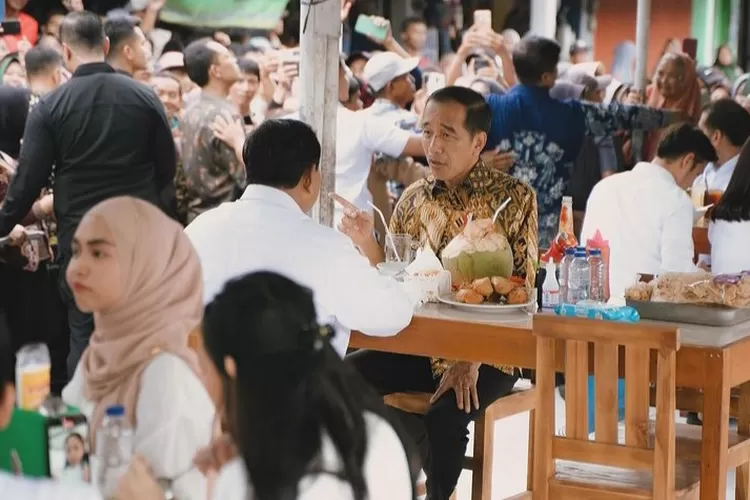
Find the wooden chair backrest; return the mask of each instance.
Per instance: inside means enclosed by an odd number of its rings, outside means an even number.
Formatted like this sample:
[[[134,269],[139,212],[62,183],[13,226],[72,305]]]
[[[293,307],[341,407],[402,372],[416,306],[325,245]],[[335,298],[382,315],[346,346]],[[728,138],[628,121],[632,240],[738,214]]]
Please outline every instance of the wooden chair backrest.
[[[546,315],[536,315],[533,321],[533,332],[537,339],[537,383],[538,399],[535,453],[535,476],[534,493],[548,491],[548,479],[554,476],[555,459],[640,470],[653,470],[653,498],[673,498],[675,485],[675,386],[676,352],[679,348],[679,330],[676,326],[633,324]],[[566,437],[555,436],[555,391],[556,347],[564,344],[564,360],[566,384]],[[625,444],[618,444],[618,402],[619,346],[624,348],[625,405]],[[655,440],[651,448],[649,438],[650,351],[657,351],[656,381],[657,387]],[[595,386],[594,440],[589,440],[588,381],[590,370],[589,358],[590,350],[589,344],[593,344],[593,362]],[[543,499],[549,495],[540,494]]]

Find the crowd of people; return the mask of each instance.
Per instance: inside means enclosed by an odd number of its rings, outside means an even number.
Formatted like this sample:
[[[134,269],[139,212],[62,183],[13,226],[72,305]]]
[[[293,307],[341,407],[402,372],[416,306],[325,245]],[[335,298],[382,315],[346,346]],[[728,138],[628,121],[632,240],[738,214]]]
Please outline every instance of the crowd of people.
[[[593,59],[586,43],[574,43],[565,62],[555,40],[475,25],[466,30],[456,50],[435,61],[424,54],[424,21],[409,18],[396,36],[384,18],[373,19],[388,31],[379,51],[351,53],[340,59],[335,176],[336,228],[321,226],[307,215],[321,196],[321,146],[313,130],[299,119],[299,48],[278,31],[252,38],[217,33],[183,43],[172,40],[157,48],[155,21],[162,3],[152,0],[138,12],[114,12],[104,18],[71,3],[39,26],[24,18],[22,0],[12,0],[23,33],[3,37],[5,56],[0,64],[0,236],[9,236],[0,250],[2,333],[0,428],[7,426],[14,407],[13,353],[29,341],[47,342],[53,353],[53,390],[82,411],[94,436],[108,404],[121,403],[134,430],[135,457],[115,496],[119,500],[164,498],[164,479],[177,499],[412,499],[420,466],[425,473],[428,499],[448,500],[459,480],[471,422],[496,400],[510,393],[521,372],[516,368],[375,352],[347,353],[351,329],[373,336],[393,336],[410,324],[415,305],[399,283],[376,270],[384,260],[384,226],[372,214],[377,206],[393,233],[406,234],[439,254],[464,226],[468,214],[485,219],[509,199],[497,222],[513,251],[513,274],[534,288],[540,252],[556,235],[562,197],[571,196],[581,242],[600,232],[610,241],[612,296],[621,296],[635,273],[692,270],[694,208],[687,190],[724,192],[708,213],[712,252],[696,265],[720,273],[750,270],[750,177],[750,114],[740,88],[742,78],[726,47],[720,48],[714,69],[700,70],[689,56],[668,45],[644,93],[633,90],[634,50],[624,44],[610,73]],[[38,482],[0,475],[1,498],[100,498],[87,484]],[[385,410],[382,395],[410,391],[433,392],[431,407],[423,417]],[[342,24],[348,18],[349,2],[342,2]]]

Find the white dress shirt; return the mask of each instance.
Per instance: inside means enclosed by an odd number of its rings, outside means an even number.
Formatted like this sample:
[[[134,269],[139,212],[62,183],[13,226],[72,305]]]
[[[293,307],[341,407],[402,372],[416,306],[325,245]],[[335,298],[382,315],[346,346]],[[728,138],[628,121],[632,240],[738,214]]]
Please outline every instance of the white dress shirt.
[[[713,162],[708,164],[701,175],[697,177],[693,184],[693,189],[698,189],[702,191],[709,190],[714,190],[725,191],[733,174],[739,158],[739,153],[717,168]]]
[[[580,241],[585,242],[599,230],[610,247],[610,287],[612,299],[622,298],[625,289],[634,282],[638,273],[657,274],[669,271],[684,272],[694,271],[692,230],[693,224],[693,208],[690,198],[684,190],[677,185],[672,175],[659,165],[643,162],[636,164],[633,170],[605,178],[595,186],[588,200]]]
[[[183,360],[171,353],[161,353],[154,357],[142,373],[136,408],[136,426],[134,430],[134,452],[145,457],[155,477],[173,480],[172,491],[179,500],[205,500],[207,493],[207,483],[205,477],[194,467],[192,462],[198,450],[208,445],[212,437],[215,417],[215,408],[203,384]],[[79,363],[73,378],[63,391],[62,396],[65,403],[78,407],[90,421],[95,405],[84,397],[84,375]],[[96,457],[92,455],[92,470],[96,468]]]
[[[337,111],[336,154],[336,172],[335,187],[336,193],[354,204],[358,209],[371,213],[373,209],[367,204],[373,200],[368,188],[367,182],[374,154],[381,153],[393,157],[400,157],[413,134],[395,125],[391,119],[372,115],[366,111],[352,111],[339,104]],[[334,217],[334,228],[338,225],[343,213],[342,208],[336,205]],[[298,113],[286,117],[292,119],[299,119]]]
[[[413,495],[409,465],[402,443],[390,425],[380,417],[368,412],[365,416],[368,435],[368,445],[363,470],[369,500],[411,500]],[[349,484],[328,473],[309,474],[300,480],[298,498],[300,500],[350,500],[354,498]],[[212,496],[212,500],[243,500],[252,497],[244,463],[238,458],[223,467],[220,471]],[[341,460],[331,438],[324,432],[321,442],[321,466],[327,471],[339,471],[341,467]]]
[[[733,274],[750,270],[750,221],[727,221],[720,220],[709,222],[708,237],[711,244],[711,269],[713,274]]]
[[[410,323],[414,306],[398,282],[380,275],[354,247],[347,237],[330,228],[320,225],[303,212],[291,196],[281,190],[259,185],[250,185],[238,201],[224,204],[199,216],[185,230],[200,258],[203,272],[205,302],[209,303],[223,288],[227,281],[255,271],[273,271],[285,276],[313,290],[319,321],[333,323],[337,331],[333,344],[339,354],[345,355],[351,328],[373,336],[394,336]]]
[[[85,483],[53,481],[48,479],[36,479],[14,476],[0,470],[0,499],[7,500],[103,500],[97,489],[93,486]]]

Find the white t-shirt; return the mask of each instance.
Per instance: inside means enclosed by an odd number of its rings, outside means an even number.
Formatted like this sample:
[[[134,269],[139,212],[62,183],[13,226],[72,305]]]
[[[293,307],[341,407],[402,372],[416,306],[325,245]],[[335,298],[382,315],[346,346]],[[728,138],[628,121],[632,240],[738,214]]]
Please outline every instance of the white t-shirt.
[[[732,222],[722,220],[709,223],[708,235],[711,246],[711,269],[713,274],[732,274],[750,270],[750,221]]]
[[[61,482],[50,480],[19,477],[0,471],[0,499],[7,500],[103,500],[97,489],[89,484],[77,482]]]
[[[161,353],[153,358],[142,374],[136,409],[136,426],[134,434],[134,452],[145,457],[155,477],[173,480],[172,491],[179,500],[205,500],[207,493],[207,483],[205,477],[194,467],[193,462],[196,452],[211,442],[215,417],[215,408],[205,387],[196,375],[182,359],[170,353]],[[96,406],[84,397],[84,375],[79,363],[73,378],[63,391],[63,400],[68,404],[78,407],[89,420]],[[95,468],[97,457],[92,456],[92,467]]]
[[[414,496],[408,460],[402,444],[392,427],[382,418],[368,412],[365,416],[368,433],[368,449],[365,457],[364,474],[370,500],[411,500]],[[350,485],[331,474],[315,474],[306,476],[299,483],[298,500],[349,500],[353,497]],[[251,488],[242,459],[238,458],[222,467],[212,494],[212,500],[246,500]],[[340,469],[341,461],[331,439],[326,433],[322,435],[322,465],[327,470],[336,471]]]
[[[612,299],[622,298],[626,288],[635,282],[637,273],[657,274],[669,271],[676,272],[694,272],[692,231],[693,223],[693,208],[690,198],[684,190],[678,186],[672,175],[662,167],[653,163],[640,162],[632,170],[605,178],[594,187],[587,203],[585,218],[581,234],[581,241],[586,242],[599,230],[610,247],[610,289]]]

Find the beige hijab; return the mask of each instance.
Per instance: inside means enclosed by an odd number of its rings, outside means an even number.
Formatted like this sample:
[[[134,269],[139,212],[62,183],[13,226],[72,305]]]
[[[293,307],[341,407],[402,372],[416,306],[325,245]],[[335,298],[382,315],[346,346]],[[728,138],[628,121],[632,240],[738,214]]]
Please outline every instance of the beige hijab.
[[[202,276],[198,257],[181,226],[170,219],[154,206],[144,201],[129,197],[118,197],[102,202],[90,210],[84,218],[101,217],[111,230],[120,267],[122,295],[117,306],[105,312],[94,313],[95,328],[88,347],[83,354],[81,362],[84,376],[84,396],[97,405],[90,423],[92,444],[107,406],[114,404],[123,404],[130,424],[135,425],[135,412],[142,373],[157,353],[168,352],[181,358],[201,378],[197,357],[188,347],[188,335],[201,321],[203,312],[202,295]]]

